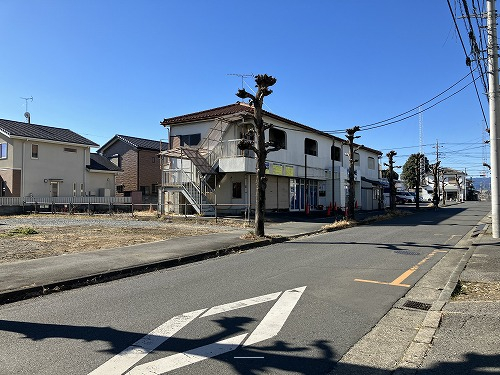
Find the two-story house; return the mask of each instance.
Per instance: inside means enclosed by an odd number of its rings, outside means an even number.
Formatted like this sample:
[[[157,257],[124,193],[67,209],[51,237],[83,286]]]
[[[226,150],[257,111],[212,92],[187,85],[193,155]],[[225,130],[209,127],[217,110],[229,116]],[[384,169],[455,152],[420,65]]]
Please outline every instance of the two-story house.
[[[109,168],[100,160],[92,155],[90,149],[99,145],[86,138],[68,129],[52,127],[8,120],[0,119],[0,195],[7,197],[70,197],[103,196],[114,195],[114,180],[119,168]]]
[[[247,137],[253,124],[253,109],[249,104],[238,102],[227,106],[165,119],[160,123],[169,129],[169,149],[162,152],[163,171],[160,201],[163,211],[182,212],[186,209],[203,215],[213,215],[216,206],[218,212],[235,213],[255,209],[255,173],[256,161],[253,152],[239,149],[238,144],[242,138]],[[281,211],[301,211],[325,209],[328,205],[345,207],[347,200],[348,170],[349,164],[345,140],[269,112],[263,111],[264,122],[273,125],[265,134],[266,140],[280,147],[279,151],[268,153],[267,168],[266,210]],[[367,210],[379,208],[382,198],[379,182],[379,157],[382,152],[360,145],[355,156],[356,184],[356,200],[359,208]]]
[[[467,175],[465,172],[446,167],[443,167],[440,172],[438,180],[439,180],[439,193],[442,198],[443,196],[443,185],[444,187],[444,199],[447,200],[466,201],[467,197]],[[428,174],[427,176],[428,186],[425,188],[431,192],[433,187],[434,182],[434,178],[432,174]]]
[[[135,192],[140,192],[139,202],[134,199],[134,203],[151,203],[156,203],[158,198],[158,187],[161,182],[161,171],[160,167],[159,154],[162,148],[166,148],[167,144],[159,141],[117,134],[96,151],[101,154],[120,168],[123,172],[116,176],[116,182],[117,196],[136,196]]]

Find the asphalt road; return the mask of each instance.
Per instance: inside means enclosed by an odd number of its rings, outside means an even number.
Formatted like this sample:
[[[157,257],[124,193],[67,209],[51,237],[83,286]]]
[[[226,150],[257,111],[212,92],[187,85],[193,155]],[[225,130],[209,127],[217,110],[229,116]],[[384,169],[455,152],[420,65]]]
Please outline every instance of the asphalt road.
[[[436,211],[428,211],[393,220],[305,238],[150,274],[51,295],[0,307],[0,374],[122,374],[129,370],[133,374],[167,373],[172,374],[255,374],[266,373],[327,374],[342,355],[377,323],[400,297],[466,235],[490,210],[488,203],[469,202]]]

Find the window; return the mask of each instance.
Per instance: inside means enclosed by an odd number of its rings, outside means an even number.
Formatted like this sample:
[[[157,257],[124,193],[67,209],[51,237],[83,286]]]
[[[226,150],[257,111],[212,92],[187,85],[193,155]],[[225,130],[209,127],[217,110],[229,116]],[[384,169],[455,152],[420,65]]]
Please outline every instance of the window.
[[[8,144],[6,143],[0,143],[0,159],[6,159],[7,157]]]
[[[123,193],[124,191],[124,185],[117,185],[116,188],[116,192],[119,193]]]
[[[38,144],[32,144],[31,147],[31,158],[34,159],[38,159]]]
[[[152,184],[151,191],[152,194],[157,194],[158,192],[158,184]]]
[[[313,140],[314,139],[305,138],[304,145],[304,153],[308,155],[317,156],[317,151],[318,153],[317,146],[317,141]]]
[[[198,133],[196,134],[181,135],[179,136],[180,140],[180,145],[183,146],[185,145],[190,146],[198,145],[201,140],[201,133]]]
[[[64,151],[67,152],[75,153],[78,151],[74,148],[64,148]]]
[[[375,170],[375,159],[372,157],[368,157],[368,168],[373,170],[374,168]]]
[[[354,155],[354,164],[357,166],[361,165],[360,164],[360,157],[359,153],[355,152]]]
[[[284,131],[274,128],[270,128],[269,131],[269,142],[274,145],[273,146],[278,148],[281,149],[286,149],[286,134]]]
[[[149,196],[150,194],[150,186],[140,186],[140,190],[144,196]]]
[[[331,151],[331,160],[337,161],[341,161],[341,151],[340,147],[332,146]]]
[[[241,199],[242,197],[242,186],[241,182],[234,182],[233,184],[233,188],[232,197],[237,199]]]

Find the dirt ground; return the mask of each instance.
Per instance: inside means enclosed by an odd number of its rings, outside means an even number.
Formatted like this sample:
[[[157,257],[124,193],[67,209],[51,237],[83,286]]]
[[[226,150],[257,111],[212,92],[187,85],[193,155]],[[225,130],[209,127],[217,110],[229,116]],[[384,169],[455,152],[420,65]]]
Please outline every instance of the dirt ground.
[[[220,221],[216,224],[212,221],[191,219],[187,220],[183,218],[163,220],[150,216],[131,218],[102,216],[102,217],[75,216],[41,215],[27,215],[16,217],[0,217],[0,263],[34,259],[71,253],[87,252],[102,249],[108,249],[175,238],[215,233],[236,227],[241,228],[248,228],[249,224],[239,221]],[[480,283],[472,283],[462,282],[453,297],[453,301],[468,301],[472,300],[491,301],[500,301],[500,282]]]
[[[89,221],[88,217],[64,217],[62,221],[57,217],[45,216],[49,220],[54,219],[52,223],[40,222],[41,214],[29,221],[25,217],[3,217],[0,226],[0,263],[32,259],[65,254],[114,248],[175,238],[219,232],[235,226],[235,224],[222,223],[215,225],[208,223],[199,223],[195,221],[178,220],[138,219],[121,219],[117,221],[107,217],[93,218]],[[23,219],[30,224],[24,224]],[[23,223],[18,225],[19,219]]]

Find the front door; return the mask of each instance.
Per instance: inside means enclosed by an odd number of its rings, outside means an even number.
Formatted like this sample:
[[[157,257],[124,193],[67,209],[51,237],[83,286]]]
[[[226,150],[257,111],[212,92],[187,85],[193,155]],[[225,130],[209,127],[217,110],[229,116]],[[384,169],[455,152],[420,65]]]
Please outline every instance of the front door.
[[[59,195],[59,182],[54,182],[53,180],[50,184],[50,191],[51,197],[58,197]]]

